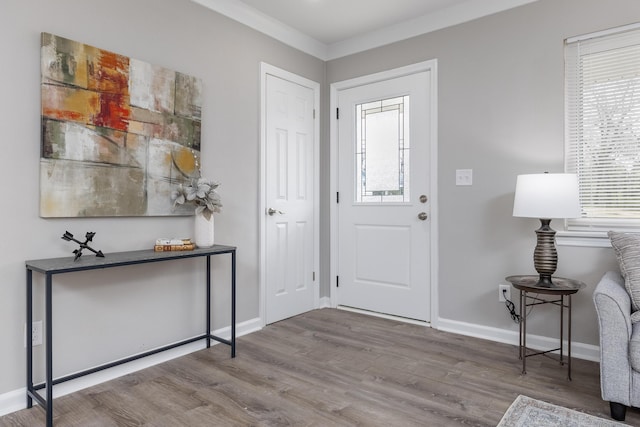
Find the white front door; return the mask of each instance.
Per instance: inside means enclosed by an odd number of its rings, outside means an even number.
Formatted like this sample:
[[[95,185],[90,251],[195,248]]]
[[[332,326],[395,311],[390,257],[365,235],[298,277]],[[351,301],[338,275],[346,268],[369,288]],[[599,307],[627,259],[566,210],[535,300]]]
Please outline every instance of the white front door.
[[[314,110],[316,93],[314,88],[267,72],[263,77],[264,91],[263,139],[264,161],[264,242],[265,320],[268,324],[314,309],[317,301],[316,270],[317,259],[316,198],[316,155],[317,147],[316,129],[317,123]]]
[[[339,108],[338,131],[338,279],[338,305],[346,306],[423,321],[430,321],[430,156],[430,71],[421,71],[413,74],[341,90],[337,93],[337,104]]]

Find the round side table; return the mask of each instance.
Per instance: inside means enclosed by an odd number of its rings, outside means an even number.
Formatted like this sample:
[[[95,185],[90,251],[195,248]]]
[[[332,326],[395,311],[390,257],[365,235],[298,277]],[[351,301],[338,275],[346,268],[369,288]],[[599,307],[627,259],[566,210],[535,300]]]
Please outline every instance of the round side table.
[[[552,277],[552,287],[538,285],[539,275],[517,275],[504,278],[512,284],[514,288],[520,290],[520,308],[519,357],[522,361],[522,373],[526,375],[526,357],[541,355],[560,350],[560,364],[564,365],[563,343],[564,333],[564,308],[568,309],[567,335],[568,349],[567,359],[568,371],[568,380],[571,380],[571,319],[572,301],[571,296],[587,285],[577,280],[558,277]],[[560,344],[558,348],[528,354],[528,350],[526,346],[526,309],[530,307],[543,304],[553,304],[560,307]],[[556,297],[552,299],[539,298],[539,294]],[[536,294],[535,297],[528,294]]]

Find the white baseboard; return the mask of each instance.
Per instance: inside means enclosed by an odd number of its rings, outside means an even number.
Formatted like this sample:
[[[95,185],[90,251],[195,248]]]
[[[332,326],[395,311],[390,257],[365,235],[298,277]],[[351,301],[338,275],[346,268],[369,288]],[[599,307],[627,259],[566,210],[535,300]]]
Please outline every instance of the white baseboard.
[[[26,387],[20,389],[5,393],[0,395],[0,416],[8,414],[12,412],[20,410],[26,408]]]
[[[319,303],[319,307],[317,307],[321,309],[324,308],[331,308],[331,298],[329,297],[321,297]]]
[[[519,332],[515,331],[496,328],[441,318],[438,321],[438,330],[455,333],[459,334],[519,346]],[[596,362],[600,362],[600,350],[598,346],[573,341],[572,344],[572,357]],[[558,339],[537,335],[527,334],[527,347],[538,350],[544,350],[559,347]]]
[[[348,307],[338,306],[337,308],[342,310],[356,312],[408,323],[432,327],[439,330],[488,340],[518,346],[519,344],[519,331],[508,330],[441,318],[437,319],[437,323],[429,323],[411,320]],[[572,357],[596,362],[600,362],[600,350],[599,346],[582,343],[573,341],[572,344]],[[543,350],[559,347],[558,339],[537,335],[527,334],[527,347],[536,350]],[[565,340],[564,345],[566,350],[567,341]]]
[[[58,397],[90,387],[170,360],[206,348],[205,339],[197,342],[192,343],[146,357],[73,380],[54,386],[54,397]],[[0,394],[0,416],[26,408],[26,387],[20,389]],[[242,336],[262,329],[260,318],[256,318],[236,324],[236,337]],[[222,338],[229,339],[231,335],[231,330],[230,326],[213,331],[213,334]],[[218,341],[212,340],[212,345],[217,345]]]

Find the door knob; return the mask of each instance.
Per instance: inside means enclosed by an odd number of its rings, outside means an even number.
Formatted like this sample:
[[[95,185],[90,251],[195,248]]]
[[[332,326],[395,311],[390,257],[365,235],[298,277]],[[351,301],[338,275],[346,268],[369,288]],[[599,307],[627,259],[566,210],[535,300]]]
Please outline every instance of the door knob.
[[[422,203],[426,203],[428,201],[428,197],[425,195],[421,195],[419,198],[420,202]]]
[[[284,214],[284,212],[270,208],[269,207],[267,211],[268,215],[272,216],[276,213],[280,214]]]
[[[423,221],[427,219],[428,217],[427,213],[423,212],[420,212],[418,215],[418,219],[422,220]]]

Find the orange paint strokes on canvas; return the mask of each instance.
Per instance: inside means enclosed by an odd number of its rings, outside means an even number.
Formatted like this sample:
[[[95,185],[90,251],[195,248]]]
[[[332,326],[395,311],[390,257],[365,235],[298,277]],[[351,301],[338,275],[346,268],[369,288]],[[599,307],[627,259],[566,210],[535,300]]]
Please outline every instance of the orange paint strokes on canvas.
[[[96,108],[91,117],[90,123],[99,126],[122,131],[126,131],[131,113],[130,109],[129,86],[129,58],[107,51],[95,48],[88,48],[88,76],[88,89],[98,93]]]
[[[93,116],[98,113],[99,97],[97,93],[80,89],[50,85],[42,85],[42,113],[43,117],[76,122],[87,124],[91,124]]]
[[[43,117],[70,121],[103,127],[120,131],[127,131],[130,112],[129,99],[128,95],[109,93],[101,93],[75,88],[50,85],[42,85],[42,113]]]
[[[100,107],[98,112],[93,118],[93,124],[100,126],[118,130],[125,131],[128,129],[128,120],[130,116],[129,96],[120,94],[108,93],[102,93],[100,96]]]
[[[96,49],[95,55],[92,56],[89,66],[89,81],[88,85],[89,89],[99,92],[105,93],[113,93],[125,96],[129,96],[129,58],[107,51]]]

